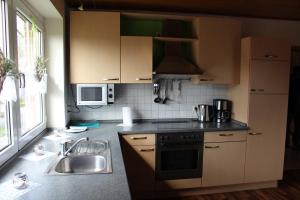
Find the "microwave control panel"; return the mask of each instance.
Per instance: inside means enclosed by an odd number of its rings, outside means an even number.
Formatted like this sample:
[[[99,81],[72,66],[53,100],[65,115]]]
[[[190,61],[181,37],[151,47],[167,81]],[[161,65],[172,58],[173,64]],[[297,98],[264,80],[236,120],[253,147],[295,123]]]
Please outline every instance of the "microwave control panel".
[[[109,104],[113,104],[114,102],[114,84],[107,84],[107,103]]]

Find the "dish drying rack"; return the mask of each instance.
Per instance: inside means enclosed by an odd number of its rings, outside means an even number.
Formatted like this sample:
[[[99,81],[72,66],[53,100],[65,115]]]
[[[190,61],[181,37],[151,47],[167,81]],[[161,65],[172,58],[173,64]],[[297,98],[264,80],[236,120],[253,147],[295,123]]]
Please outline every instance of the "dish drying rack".
[[[85,141],[81,142],[78,144],[76,146],[72,151],[73,154],[80,155],[93,155],[100,154],[105,151],[107,150],[108,146],[108,141],[104,140],[99,140],[95,141],[95,140],[93,141]]]

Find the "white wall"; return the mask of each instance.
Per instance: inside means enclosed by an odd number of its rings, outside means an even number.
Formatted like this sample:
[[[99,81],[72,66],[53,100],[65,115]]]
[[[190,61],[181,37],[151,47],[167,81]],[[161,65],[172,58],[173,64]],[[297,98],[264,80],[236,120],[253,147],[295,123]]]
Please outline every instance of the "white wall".
[[[243,37],[250,36],[271,36],[275,37],[286,38],[290,40],[292,44],[296,46],[300,46],[300,23],[299,21],[277,20],[265,19],[243,18],[239,18],[242,22],[242,35]]]
[[[176,98],[169,87],[168,94],[172,101],[167,101],[167,104],[160,104],[154,103],[154,100],[157,96],[153,94],[153,84],[119,84],[115,85],[115,103],[112,105],[104,106],[98,109],[91,109],[80,105],[80,113],[71,113],[71,119],[94,120],[107,120],[122,119],[122,107],[128,106],[132,108],[133,112],[133,118],[136,119],[181,118],[195,118],[197,117],[193,109],[194,106],[200,104],[213,104],[213,99],[220,98],[227,98],[227,93],[228,89],[227,86],[221,85],[211,85],[207,84],[199,85],[193,85],[187,81],[182,81],[181,94]],[[168,85],[172,85],[170,81]],[[69,98],[72,98],[71,94]]]
[[[65,78],[64,55],[64,44],[63,23],[63,19],[48,18],[50,19],[45,19],[45,57],[49,59],[47,68],[48,70],[48,91],[46,97],[47,121],[47,127],[53,128],[56,127],[64,127],[68,121],[68,117],[66,113],[65,94]]]

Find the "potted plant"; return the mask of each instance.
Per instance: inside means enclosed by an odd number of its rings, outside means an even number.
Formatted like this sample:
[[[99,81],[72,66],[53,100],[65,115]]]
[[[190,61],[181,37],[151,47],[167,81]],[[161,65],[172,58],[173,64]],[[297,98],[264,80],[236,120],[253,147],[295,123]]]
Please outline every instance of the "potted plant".
[[[18,76],[18,74],[13,61],[9,59],[5,58],[5,57],[2,51],[0,49],[0,94],[2,90],[4,82],[7,76],[11,76],[16,77]]]
[[[46,66],[46,62],[47,64],[48,59],[42,57],[38,57],[36,58],[35,67],[36,72],[35,76],[36,74],[36,79],[40,82],[46,73],[47,71]]]

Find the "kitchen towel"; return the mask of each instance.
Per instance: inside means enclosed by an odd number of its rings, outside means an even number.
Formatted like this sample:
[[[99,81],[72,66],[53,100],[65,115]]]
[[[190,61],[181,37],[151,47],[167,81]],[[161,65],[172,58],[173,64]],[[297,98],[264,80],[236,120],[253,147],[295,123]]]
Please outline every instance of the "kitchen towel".
[[[132,112],[130,107],[124,107],[122,108],[123,116],[123,124],[120,125],[122,126],[132,126],[133,124],[132,116]]]

